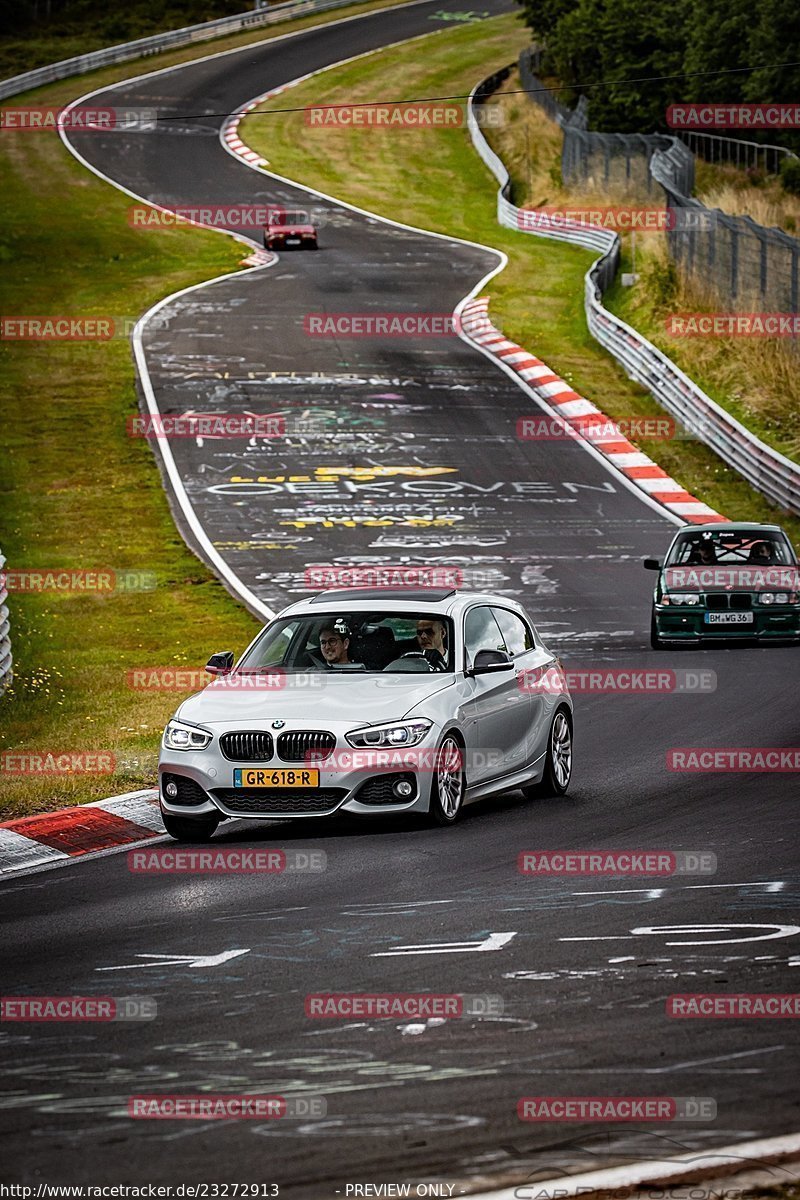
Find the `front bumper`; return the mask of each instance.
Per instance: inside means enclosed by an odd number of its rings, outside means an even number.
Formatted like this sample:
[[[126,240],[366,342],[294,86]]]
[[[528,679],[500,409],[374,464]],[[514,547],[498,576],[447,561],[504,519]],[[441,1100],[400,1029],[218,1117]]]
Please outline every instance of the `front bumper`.
[[[207,750],[187,752],[162,750],[159,765],[159,792],[161,807],[169,814],[190,818],[211,816],[257,819],[320,818],[342,812],[365,815],[417,812],[428,813],[434,773],[393,759],[383,767],[325,770],[324,764],[319,767],[319,786],[312,788],[243,788],[234,786],[234,771],[239,768],[302,769],[302,764],[273,760],[268,763],[232,762],[224,757],[213,742]],[[401,780],[409,782],[414,790],[408,799],[400,799],[392,792],[393,784]],[[164,790],[171,781],[178,788],[179,796],[170,798]],[[415,756],[427,746],[427,740],[422,746],[414,747]]]
[[[772,606],[753,606],[748,612],[752,614],[752,620],[739,623],[722,622],[711,624],[706,621],[706,613],[711,611],[703,606],[665,605],[656,604],[654,609],[657,632],[662,639],[678,641],[751,640],[765,641],[800,640],[800,605]]]

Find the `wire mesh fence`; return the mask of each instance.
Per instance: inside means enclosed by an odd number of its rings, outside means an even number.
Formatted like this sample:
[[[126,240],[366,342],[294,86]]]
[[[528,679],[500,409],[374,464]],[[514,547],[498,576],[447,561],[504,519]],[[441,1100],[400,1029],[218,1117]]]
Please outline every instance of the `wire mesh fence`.
[[[773,166],[789,151],[756,143],[699,134],[683,134],[684,139],[664,134],[607,134],[587,129],[587,103],[568,110],[534,73],[539,55],[526,49],[520,57],[520,74],[531,99],[557,120],[563,130],[562,177],[566,186],[611,194],[623,192],[629,200],[666,196],[667,206],[675,211],[675,218],[666,224],[669,253],[680,271],[727,309],[741,310],[749,306],[760,312],[798,313],[798,271],[800,264],[800,242],[778,228],[761,226],[748,217],[732,216],[717,209],[709,209],[693,196],[695,170],[693,146],[727,163],[738,165],[770,162]],[[786,339],[796,352],[800,348],[797,338]]]

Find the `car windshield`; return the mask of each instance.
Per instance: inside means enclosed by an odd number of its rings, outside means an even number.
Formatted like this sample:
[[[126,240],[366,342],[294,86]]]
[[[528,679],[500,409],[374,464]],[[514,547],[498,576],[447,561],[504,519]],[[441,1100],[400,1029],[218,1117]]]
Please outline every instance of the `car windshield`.
[[[269,225],[308,225],[312,223],[307,212],[300,210],[273,210],[269,215]]]
[[[277,669],[292,672],[338,672],[344,676],[359,676],[366,672],[386,674],[448,672],[454,671],[453,628],[451,619],[437,614],[384,611],[349,612],[345,609],[337,612],[306,614],[282,618],[267,626],[239,665],[238,671],[255,672]]]
[[[666,560],[666,566],[685,565],[739,565],[743,564],[760,566],[781,565],[793,565],[794,561],[787,543],[779,533],[756,530],[691,533],[681,534],[676,540]]]

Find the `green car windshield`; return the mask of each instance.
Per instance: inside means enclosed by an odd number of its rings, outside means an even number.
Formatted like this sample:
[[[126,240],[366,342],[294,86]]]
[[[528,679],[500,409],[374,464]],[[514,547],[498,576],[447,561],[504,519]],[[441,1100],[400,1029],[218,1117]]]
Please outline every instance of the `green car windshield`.
[[[688,566],[713,564],[728,565],[783,566],[794,565],[795,561],[788,543],[782,534],[772,531],[749,530],[694,533],[690,532],[679,535],[671,549],[665,565],[669,566],[684,565]]]

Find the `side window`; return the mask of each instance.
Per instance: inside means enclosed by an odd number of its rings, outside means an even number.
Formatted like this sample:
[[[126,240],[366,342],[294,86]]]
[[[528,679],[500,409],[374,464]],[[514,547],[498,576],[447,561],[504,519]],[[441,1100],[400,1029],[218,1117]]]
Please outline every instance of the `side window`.
[[[520,617],[508,610],[493,607],[492,612],[495,617],[504,637],[507,650],[513,656],[519,655],[530,649],[534,648],[534,642],[532,634],[526,623]]]
[[[475,608],[468,612],[465,623],[465,647],[470,663],[474,662],[477,653],[481,650],[506,650],[503,635],[491,610],[488,606]]]
[[[250,657],[244,664],[250,668],[276,666],[285,663],[288,650],[298,630],[298,620],[283,623],[280,628],[266,631],[259,643],[254,647]]]

